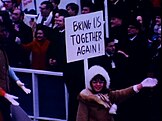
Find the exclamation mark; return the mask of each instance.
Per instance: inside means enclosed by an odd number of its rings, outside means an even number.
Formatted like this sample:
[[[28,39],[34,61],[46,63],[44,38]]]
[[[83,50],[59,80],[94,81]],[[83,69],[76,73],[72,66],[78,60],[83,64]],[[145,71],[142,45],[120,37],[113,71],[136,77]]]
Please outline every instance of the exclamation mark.
[[[98,50],[100,54],[100,44],[98,42]]]

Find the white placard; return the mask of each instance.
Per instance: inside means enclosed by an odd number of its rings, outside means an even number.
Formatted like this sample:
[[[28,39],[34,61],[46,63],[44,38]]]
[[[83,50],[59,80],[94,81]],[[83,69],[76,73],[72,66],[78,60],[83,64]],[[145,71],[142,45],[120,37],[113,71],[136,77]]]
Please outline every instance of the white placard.
[[[97,11],[99,12],[88,13],[90,14],[84,14],[73,17],[69,17],[65,19],[65,29],[66,43],[66,47],[67,63],[72,62],[80,60],[82,60],[94,57],[103,55],[105,54],[104,35],[104,27],[103,16],[103,12],[101,11]]]

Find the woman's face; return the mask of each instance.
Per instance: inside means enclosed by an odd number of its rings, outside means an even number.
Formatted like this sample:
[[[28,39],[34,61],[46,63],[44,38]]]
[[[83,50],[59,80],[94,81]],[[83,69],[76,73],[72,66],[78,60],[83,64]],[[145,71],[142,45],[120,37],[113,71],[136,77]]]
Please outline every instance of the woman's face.
[[[43,40],[44,38],[44,32],[42,30],[38,30],[36,33],[37,40]]]
[[[97,79],[93,79],[91,83],[92,88],[96,93],[100,93],[103,89],[105,86],[105,81],[100,79],[101,78],[95,78]]]

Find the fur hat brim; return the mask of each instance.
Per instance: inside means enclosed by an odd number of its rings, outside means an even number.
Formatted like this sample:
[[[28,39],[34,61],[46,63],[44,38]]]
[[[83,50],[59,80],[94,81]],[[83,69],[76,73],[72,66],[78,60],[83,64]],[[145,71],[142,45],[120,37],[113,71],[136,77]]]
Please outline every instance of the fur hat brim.
[[[90,82],[94,76],[98,75],[99,74],[103,76],[105,78],[106,82],[106,88],[108,89],[110,85],[110,78],[107,71],[102,67],[97,65],[93,66],[87,71],[86,85],[86,88],[90,89],[91,91],[92,89],[90,85]]]

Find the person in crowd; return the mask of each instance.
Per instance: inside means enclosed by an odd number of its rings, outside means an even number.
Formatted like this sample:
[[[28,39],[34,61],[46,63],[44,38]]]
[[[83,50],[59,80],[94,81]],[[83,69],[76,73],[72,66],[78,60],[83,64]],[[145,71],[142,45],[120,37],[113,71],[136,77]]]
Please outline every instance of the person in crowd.
[[[2,0],[4,8],[4,10],[8,12],[10,16],[12,14],[13,10],[19,6],[15,0]]]
[[[11,21],[10,16],[8,12],[6,11],[0,11],[0,23],[5,25],[7,28],[12,29],[13,28],[12,25],[12,19]]]
[[[125,52],[128,53],[129,57],[129,70],[128,70],[130,78],[134,78],[134,80],[138,80],[145,77],[143,76],[146,76],[148,63],[147,64],[148,58],[148,51],[147,42],[148,40],[145,34],[141,33],[140,29],[141,27],[141,25],[137,22],[135,18],[134,18],[130,20],[128,24],[128,31],[127,29],[128,38],[125,43]],[[137,72],[140,74],[135,73],[139,68],[141,68],[140,71]],[[129,71],[133,69],[135,70],[131,71]]]
[[[79,6],[75,3],[68,3],[66,6],[66,10],[67,10],[70,16],[74,16],[78,15],[79,10]]]
[[[81,14],[85,14],[89,13],[94,12],[94,4],[90,1],[86,1],[82,3],[81,6]]]
[[[126,68],[127,78],[128,85],[131,85],[135,83],[139,83],[139,80],[141,80],[148,76],[149,56],[147,44],[148,39],[147,38],[145,34],[144,34],[140,31],[141,27],[141,25],[137,22],[136,18],[129,19],[127,31],[128,37],[129,38],[125,41],[124,50],[128,55],[129,55]],[[150,104],[144,102],[148,99],[153,100],[155,99],[149,98],[149,96],[153,94],[152,93],[146,94],[146,92],[143,92],[139,95],[137,95],[121,104],[120,113],[121,114],[119,119],[123,121],[130,121],[128,120],[134,121],[138,120],[139,121],[148,120],[147,115],[150,110],[148,108]],[[138,103],[140,107],[145,107],[140,110],[139,109],[136,105],[131,105],[135,103]],[[135,116],[137,115],[142,118],[139,119]],[[131,118],[134,117],[133,119]]]
[[[65,84],[66,84],[69,95],[68,104],[68,121],[75,121],[76,119],[77,107],[78,105],[77,96],[79,93],[85,86],[83,81],[84,77],[84,70],[83,61],[80,61],[68,63],[66,61],[66,57],[65,38],[65,23],[64,19],[69,16],[68,12],[64,9],[59,9],[55,17],[55,21],[57,25],[53,30],[53,42],[52,40],[48,50],[48,54],[47,61],[49,64],[49,70],[54,71],[59,71],[63,72],[63,77],[65,80]],[[76,81],[77,80],[79,81]]]
[[[110,37],[114,38],[116,41],[117,42],[115,42],[117,46],[116,48],[119,49],[123,50],[123,46],[125,45],[125,41],[127,38],[127,33],[126,22],[125,15],[123,15],[124,11],[120,9],[116,8],[113,8],[111,13],[110,14],[110,31],[109,33]]]
[[[139,13],[136,17],[136,20],[140,23],[141,29],[140,27],[140,31],[148,37],[148,29],[149,31],[148,27],[148,25],[147,27],[145,20],[146,22],[146,18],[145,18],[140,14]]]
[[[25,44],[30,43],[33,39],[33,35],[32,28],[25,24],[23,20],[24,19],[24,15],[23,11],[19,9],[15,9],[12,13],[12,28],[8,39],[9,39],[10,42],[11,40],[12,45],[9,45],[13,47],[11,48],[10,49],[7,53],[9,56],[10,54],[9,59],[10,65],[16,67],[25,68],[29,68],[30,66],[30,53],[28,52],[23,51],[22,48],[21,48],[15,43],[15,39],[18,38],[20,39],[23,44]]]
[[[18,98],[14,96],[7,93],[10,93],[10,82],[9,77],[11,77],[23,91],[27,94],[28,94],[32,91],[31,90],[25,87],[24,84],[25,83],[22,83],[18,77],[17,77],[12,69],[9,65],[9,64],[8,60],[7,55],[4,49],[5,41],[7,37],[8,33],[7,35],[8,32],[5,27],[6,26],[0,25],[0,55],[1,59],[0,64],[0,90],[1,94],[0,101],[0,113],[2,114],[3,120],[4,121],[11,121],[10,109],[10,105],[12,104],[17,106],[18,105],[20,104],[15,100],[13,100]]]
[[[88,63],[89,67],[90,67],[94,65],[99,65],[103,67],[109,74],[111,78],[111,89],[119,89],[124,88],[129,85],[126,83],[128,83],[126,79],[127,79],[127,75],[126,71],[127,63],[129,57],[130,56],[123,51],[119,50],[117,50],[115,40],[114,38],[105,38],[105,55],[88,59],[89,65]]]
[[[21,44],[22,48],[26,50],[27,51],[31,52],[31,56],[32,54],[31,59],[32,57],[31,61],[32,59],[31,64],[31,68],[34,69],[47,70],[46,59],[46,55],[48,47],[50,43],[50,41],[46,39],[46,34],[45,29],[43,25],[38,24],[37,27],[35,34],[35,39],[31,42],[27,44],[25,44],[21,43],[21,39],[17,38],[15,41],[19,44]]]
[[[151,35],[150,39],[150,43],[152,43],[152,42],[157,40],[161,33],[160,34],[161,28],[161,16],[160,15],[156,15],[155,17],[155,21],[152,26],[153,27],[149,29],[151,29],[150,35]]]
[[[36,22],[37,24],[41,24],[47,26],[48,27],[52,27],[53,13],[53,6],[51,2],[49,1],[43,1],[40,5],[39,9],[40,7],[40,14],[39,14]]]
[[[53,14],[54,16],[57,11],[58,9],[59,11],[59,8],[60,0],[48,0],[52,3],[53,7]]]
[[[63,71],[64,66],[66,62],[66,56],[65,52],[66,54],[65,45],[65,17],[69,17],[69,16],[68,12],[64,9],[60,9],[56,12],[55,17],[55,22],[56,26],[53,30],[52,28],[51,34],[53,35],[51,39],[49,40],[51,40],[51,44],[49,46],[47,53],[47,58],[48,68],[49,70],[58,71]]]
[[[120,103],[125,100],[129,98],[137,93],[144,88],[151,88],[156,86],[158,81],[157,80],[156,78],[147,78],[145,79],[141,82],[127,88],[118,90],[114,90],[114,91],[109,88],[111,81],[110,83],[110,78],[106,70],[100,66],[96,65],[90,68],[87,73],[86,84],[86,88],[81,91],[78,97],[79,101],[77,116],[76,121],[95,121],[93,120],[100,121],[114,121],[113,117],[116,113],[117,109],[117,105],[116,104]],[[143,107],[139,107],[139,111],[141,108]]]
[[[161,29],[158,30],[158,35],[154,41],[153,40],[149,49],[150,61],[150,67],[149,68],[151,75],[156,77],[161,78],[159,77],[160,75],[160,65],[159,67],[161,60],[160,61],[161,55],[161,47],[162,49],[161,45],[162,41],[161,40]]]

